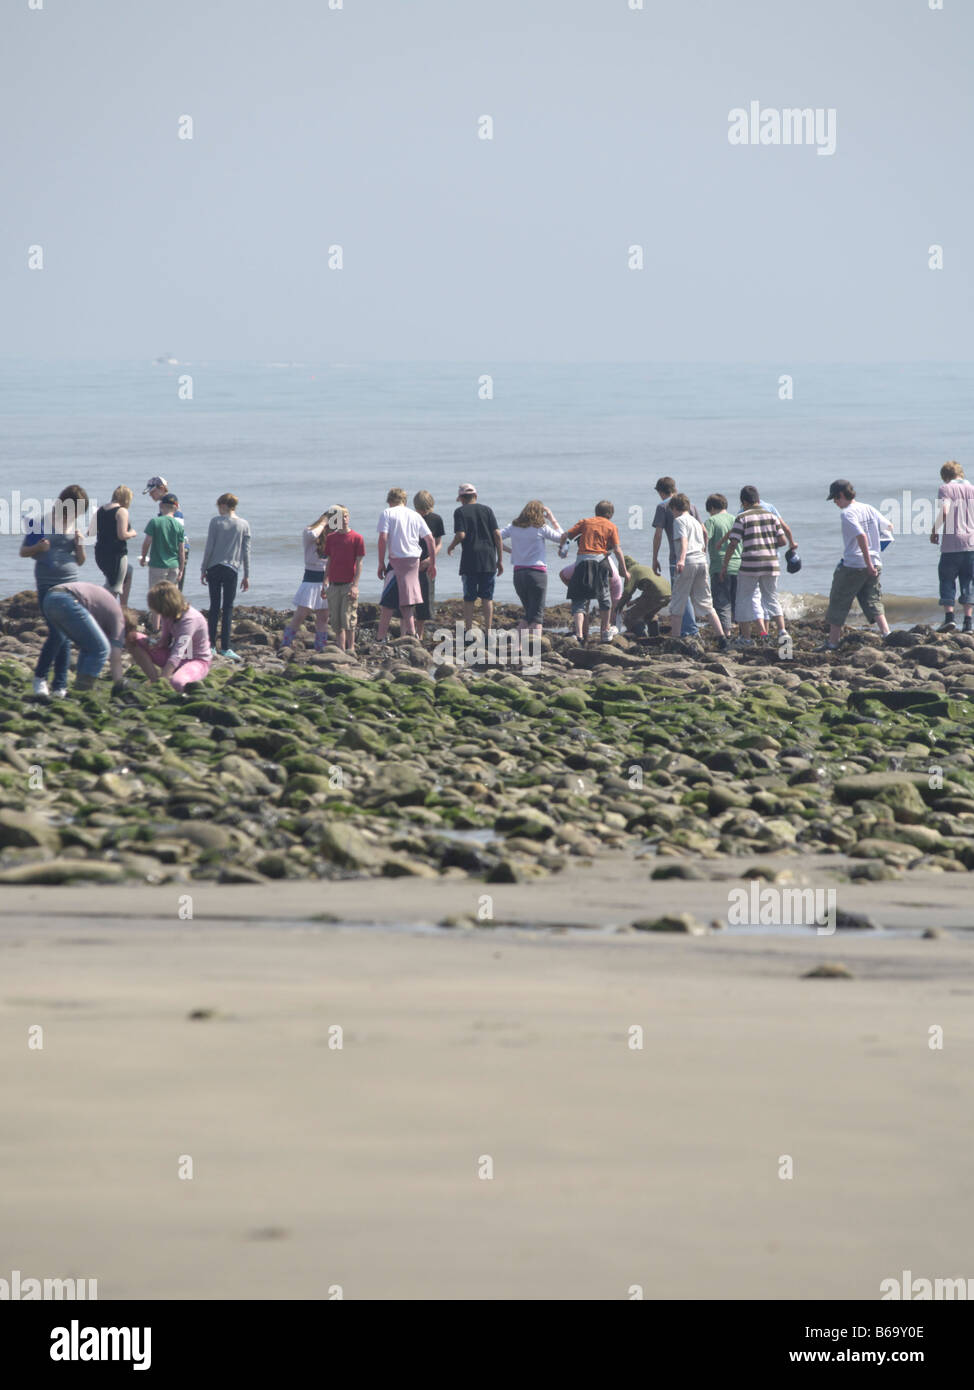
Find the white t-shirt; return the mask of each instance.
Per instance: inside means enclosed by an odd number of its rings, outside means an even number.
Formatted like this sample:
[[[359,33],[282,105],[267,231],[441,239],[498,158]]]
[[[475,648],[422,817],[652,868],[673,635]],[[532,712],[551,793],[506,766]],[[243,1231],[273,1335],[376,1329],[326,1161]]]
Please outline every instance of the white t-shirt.
[[[388,507],[381,514],[377,528],[377,535],[388,534],[389,558],[419,558],[424,553],[419,538],[432,535],[424,518],[416,511],[404,504]]]
[[[881,562],[880,540],[893,534],[891,524],[879,511],[868,504],[854,501],[842,510],[841,520],[844,549],[842,563],[844,567],[867,568],[857,538],[865,534],[872,564],[878,567]]]
[[[513,568],[529,567],[536,568],[546,568],[545,541],[559,542],[561,533],[548,525],[537,527],[518,527],[511,523],[500,531],[502,539],[510,539],[512,563]]]
[[[706,559],[706,539],[703,525],[688,512],[675,517],[673,529],[673,562],[678,562],[681,550],[681,541],[684,535],[688,538],[685,562],[689,562]]]

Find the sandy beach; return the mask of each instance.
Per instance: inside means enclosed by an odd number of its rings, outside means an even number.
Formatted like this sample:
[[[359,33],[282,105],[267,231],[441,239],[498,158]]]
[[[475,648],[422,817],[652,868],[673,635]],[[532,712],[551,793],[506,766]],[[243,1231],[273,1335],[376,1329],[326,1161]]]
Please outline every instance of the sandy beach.
[[[7,888],[1,908],[3,1086],[9,1123],[0,1152],[5,1267],[34,1275],[98,1279],[99,1298],[328,1298],[350,1298],[537,1299],[681,1298],[878,1298],[880,1281],[906,1268],[932,1276],[967,1276],[969,1057],[973,1039],[974,937],[959,931],[932,940],[873,932],[687,936],[499,927],[458,930],[309,924],[316,911],[364,921],[421,922],[452,908],[466,885],[379,881],[245,887],[194,885],[193,921],[178,921],[169,888]],[[645,906],[646,872],[639,866],[610,880],[583,869],[546,884],[495,885],[498,920],[602,924],[638,918]],[[894,927],[901,900],[928,900],[941,923],[961,925],[960,899],[943,876],[855,886],[864,907]],[[673,905],[708,914],[722,884],[673,882]],[[801,978],[824,960],[844,962],[852,979]],[[28,1048],[29,1028],[43,1027],[43,1049]],[[943,1028],[943,1049],[929,1047],[931,1027]],[[786,1155],[794,1177],[778,1177]]]

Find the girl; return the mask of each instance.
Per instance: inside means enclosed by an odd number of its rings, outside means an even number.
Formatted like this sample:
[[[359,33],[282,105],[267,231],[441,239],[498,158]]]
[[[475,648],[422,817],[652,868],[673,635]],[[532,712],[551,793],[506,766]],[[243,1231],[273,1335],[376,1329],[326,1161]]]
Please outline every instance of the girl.
[[[689,601],[695,615],[708,615],[717,635],[720,651],[729,647],[720,620],[713,605],[708,566],[707,541],[703,526],[690,512],[690,502],[685,494],[677,493],[669,499],[667,506],[674,515],[673,534],[673,550],[675,558],[674,578],[669,608],[672,638],[680,636],[683,614]]]
[[[304,551],[304,577],[294,597],[295,612],[290,622],[285,627],[280,646],[286,648],[291,646],[296,633],[310,614],[314,612],[315,622],[314,651],[323,651],[328,639],[328,602],[323,593],[323,581],[326,561],[318,552],[318,540],[327,524],[329,516],[334,509],[330,508],[324,511],[317,520],[309,524],[302,532],[302,540]]]
[[[552,512],[538,500],[531,500],[525,506],[519,516],[500,532],[502,540],[509,539],[511,543],[504,548],[511,550],[514,588],[524,607],[524,618],[518,622],[518,629],[541,633],[547,586],[547,568],[545,556],[545,541],[559,543],[562,529]]]
[[[121,485],[113,491],[111,502],[98,508],[94,518],[96,539],[94,555],[96,564],[105,577],[105,586],[120,602],[123,607],[128,605],[133,573],[128,566],[127,541],[136,537],[137,533],[130,525],[129,508],[134,494],[129,487]]]
[[[441,516],[434,511],[435,499],[428,490],[420,490],[413,497],[413,508],[426,522],[430,530],[430,536],[422,538],[423,555],[420,561],[419,573],[422,601],[414,610],[416,636],[422,641],[426,622],[435,619],[435,579],[429,576],[429,565],[439,554],[445,533],[445,527]],[[394,574],[390,574],[379,604],[389,610],[390,616],[401,617],[397,581]],[[385,628],[381,628],[381,636],[385,634]]]
[[[396,580],[399,606],[402,615],[401,624],[402,636],[415,635],[414,608],[424,601],[418,571],[424,552],[421,539],[428,537],[433,540],[431,529],[419,513],[406,505],[406,491],[401,488],[392,488],[387,495],[387,505],[378,522],[378,577],[385,580],[387,556]],[[380,600],[380,619],[377,638],[384,642],[394,609],[388,604],[388,588]],[[431,581],[436,579],[435,547],[431,553],[427,550],[428,565],[427,573]]]
[[[147,596],[148,607],[161,618],[159,633],[153,635],[151,646],[149,636],[126,629],[126,646],[134,661],[152,682],[165,678],[177,693],[182,693],[190,683],[202,681],[208,673],[211,663],[211,653],[206,620],[202,613],[190,606],[175,583],[164,581],[151,587]]]
[[[20,557],[35,559],[35,578],[39,604],[44,612],[44,598],[53,587],[77,581],[79,568],[85,561],[84,535],[80,523],[84,522],[89,502],[87,494],[80,485],[70,485],[61,492],[53,510],[49,535],[45,536],[43,530],[26,536],[19,552]],[[34,696],[45,699],[51,694],[59,698],[66,696],[71,646],[68,634],[48,619],[48,634],[39,655],[33,680]],[[47,678],[53,663],[53,689],[49,690]]]
[[[236,516],[238,498],[228,491],[217,499],[218,516],[211,519],[202,561],[201,580],[209,589],[208,631],[211,645],[215,645],[218,619],[221,625],[220,655],[232,660],[240,659],[230,646],[231,623],[239,570],[243,570],[241,593],[249,589],[251,534],[248,521]]]

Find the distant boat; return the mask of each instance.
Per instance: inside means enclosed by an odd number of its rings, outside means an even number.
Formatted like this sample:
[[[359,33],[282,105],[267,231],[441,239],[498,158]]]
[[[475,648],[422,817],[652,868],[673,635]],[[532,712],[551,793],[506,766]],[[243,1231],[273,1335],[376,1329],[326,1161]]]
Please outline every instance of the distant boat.
[[[166,355],[159,356],[154,359],[154,365],[179,365],[178,360],[174,357]]]

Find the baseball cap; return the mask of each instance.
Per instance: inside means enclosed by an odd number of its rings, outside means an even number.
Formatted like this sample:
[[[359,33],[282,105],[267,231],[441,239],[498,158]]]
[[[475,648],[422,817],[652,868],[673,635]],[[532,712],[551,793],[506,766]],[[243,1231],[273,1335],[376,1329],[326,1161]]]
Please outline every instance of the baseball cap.
[[[854,489],[852,485],[848,480],[842,479],[837,479],[831,483],[827,499],[825,500],[833,500],[838,494],[849,495],[854,495]]]
[[[168,490],[168,484],[166,480],[159,476],[153,476],[148,481],[143,491],[144,496],[153,490],[160,487]]]
[[[458,491],[458,495],[477,495],[477,490],[476,486],[468,482],[460,485]]]
[[[161,503],[169,505],[178,505],[178,499],[176,495],[168,491],[160,500]]]

